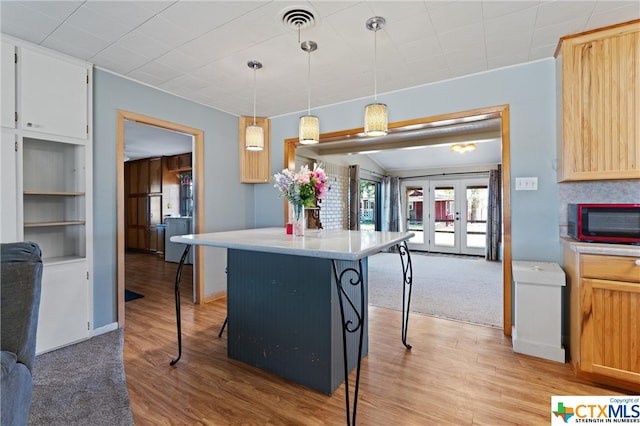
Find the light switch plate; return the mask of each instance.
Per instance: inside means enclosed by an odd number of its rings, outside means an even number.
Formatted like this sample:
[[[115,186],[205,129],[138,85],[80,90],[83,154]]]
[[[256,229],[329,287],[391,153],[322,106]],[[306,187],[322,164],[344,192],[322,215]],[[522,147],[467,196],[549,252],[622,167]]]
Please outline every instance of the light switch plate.
[[[517,177],[515,183],[515,190],[534,190],[534,191],[538,189],[538,177]]]

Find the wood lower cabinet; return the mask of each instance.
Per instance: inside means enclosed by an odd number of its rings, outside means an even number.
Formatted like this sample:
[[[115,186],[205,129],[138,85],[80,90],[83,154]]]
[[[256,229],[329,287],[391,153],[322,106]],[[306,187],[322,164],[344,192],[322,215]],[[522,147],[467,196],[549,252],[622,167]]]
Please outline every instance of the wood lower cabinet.
[[[640,112],[640,19],[631,22],[562,38],[557,55],[558,62],[557,71],[561,89],[559,93],[559,130],[558,157],[559,161],[558,181],[567,181],[625,179],[640,179],[640,124],[637,118]]]
[[[577,246],[569,244],[564,248],[564,266],[569,280],[570,320],[570,349],[571,361],[578,376],[598,382],[635,391],[640,391],[640,249],[637,257],[600,254],[581,253]]]

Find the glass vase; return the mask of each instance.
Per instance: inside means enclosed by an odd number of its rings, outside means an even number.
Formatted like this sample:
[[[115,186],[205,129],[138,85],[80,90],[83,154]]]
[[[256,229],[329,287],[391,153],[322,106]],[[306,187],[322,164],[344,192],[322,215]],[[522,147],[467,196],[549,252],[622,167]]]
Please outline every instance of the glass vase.
[[[305,221],[304,206],[301,204],[292,204],[293,216],[293,232],[294,236],[304,236],[305,230]]]

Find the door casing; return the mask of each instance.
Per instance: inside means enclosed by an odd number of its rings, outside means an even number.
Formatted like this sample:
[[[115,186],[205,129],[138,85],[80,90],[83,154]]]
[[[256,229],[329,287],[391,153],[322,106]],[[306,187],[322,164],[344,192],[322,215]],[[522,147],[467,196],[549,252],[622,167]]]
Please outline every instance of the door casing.
[[[125,251],[124,166],[124,126],[125,120],[129,120],[170,130],[192,135],[193,139],[194,204],[194,232],[199,234],[204,228],[203,203],[204,199],[204,175],[203,166],[204,134],[202,130],[128,111],[118,110],[116,123],[117,129],[116,135],[117,195],[117,309],[118,328],[123,328],[125,324],[124,294],[125,286]],[[196,246],[194,256],[194,301],[198,304],[204,303],[204,262],[202,250]]]

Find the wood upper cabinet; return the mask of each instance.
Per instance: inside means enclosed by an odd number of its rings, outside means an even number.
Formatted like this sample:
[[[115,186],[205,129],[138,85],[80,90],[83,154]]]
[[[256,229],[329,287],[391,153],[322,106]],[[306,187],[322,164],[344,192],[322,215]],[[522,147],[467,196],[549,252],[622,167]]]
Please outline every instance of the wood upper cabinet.
[[[136,192],[140,195],[145,193],[145,195],[149,193],[149,160],[138,160],[138,188]]]
[[[571,360],[579,376],[599,382],[636,391],[640,390],[640,264],[640,257],[616,256],[576,253],[565,247],[565,267],[570,283],[570,344]]]
[[[264,131],[264,148],[260,151],[250,151],[245,148],[245,130],[247,126],[253,124],[253,117],[239,117],[239,150],[240,172],[240,183],[270,183],[270,120],[267,118],[256,118],[256,125],[262,127]]]
[[[149,159],[149,193],[157,194],[162,192],[162,159],[160,158]]]
[[[558,64],[558,80],[561,84],[558,113],[560,119],[561,139],[558,143],[558,181],[567,181],[622,179],[640,179],[640,78],[640,19],[627,23],[562,38],[557,52]]]
[[[172,171],[188,171],[192,170],[192,155],[191,152],[167,157],[165,159],[167,166],[167,170]]]

